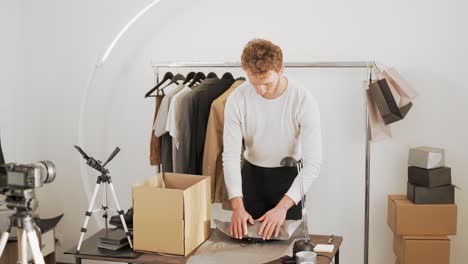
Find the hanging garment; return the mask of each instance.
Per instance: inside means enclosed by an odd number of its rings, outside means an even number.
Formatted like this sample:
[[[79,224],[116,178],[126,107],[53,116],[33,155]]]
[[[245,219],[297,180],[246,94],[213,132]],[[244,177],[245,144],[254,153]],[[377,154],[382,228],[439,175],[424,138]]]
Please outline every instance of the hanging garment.
[[[211,176],[212,195],[211,197],[212,203],[228,202],[227,192],[224,181],[224,176],[222,164],[223,138],[224,120],[224,110],[227,98],[238,86],[245,82],[245,80],[236,80],[228,90],[219,97],[213,101],[210,112],[208,121],[205,145],[204,147],[203,166],[203,175],[207,176]]]
[[[154,131],[156,136],[161,137],[161,156],[162,170],[166,172],[173,172],[172,155],[172,139],[166,130],[166,125],[169,108],[172,97],[185,86],[180,84],[173,83],[163,89],[166,94],[163,99],[155,123],[154,127]]]
[[[189,173],[198,175],[202,174],[203,162],[203,155],[205,143],[207,125],[212,102],[227,90],[236,80],[232,78],[222,78],[213,87],[197,90],[192,97],[193,103],[192,120],[194,120],[190,143],[191,143]]]
[[[172,158],[172,140],[171,136],[167,133],[165,133],[165,134],[161,136],[161,155],[162,171],[167,172],[172,172],[174,171],[173,167]]]
[[[191,91],[191,88],[186,84],[183,89],[182,89],[176,94],[172,97],[169,109],[168,117],[166,126],[166,130],[168,130],[171,137],[172,143],[172,161],[174,172],[177,172],[178,165],[177,164],[177,160],[175,156],[177,152],[179,143],[177,140],[179,137],[178,132],[179,134],[180,125],[177,121],[180,117],[180,98],[185,94]]]
[[[159,110],[163,96],[158,94],[155,98],[156,103],[155,107],[155,111],[153,121],[153,126],[151,131],[150,148],[150,165],[155,166],[160,165],[161,163],[161,138],[155,136],[154,130],[154,126]]]
[[[177,131],[178,129],[176,120],[178,119],[180,114],[178,110],[180,105],[179,103],[180,103],[179,99],[182,95],[187,93],[191,91],[191,89],[187,84],[173,96],[170,101],[169,109],[167,117],[166,127],[165,130],[173,137],[177,137]]]
[[[173,96],[179,92],[185,86],[182,84],[178,84],[174,83],[164,88],[165,95],[161,103],[161,106],[158,113],[154,126],[155,135],[160,137],[161,136],[168,132],[166,128],[167,119],[169,110],[170,102]]]
[[[177,146],[176,151],[173,155],[175,159],[175,163],[174,172],[179,173],[189,173],[189,166],[191,142],[190,143],[192,128],[192,122],[193,102],[192,98],[194,94],[194,92],[200,89],[208,89],[217,83],[220,80],[217,78],[207,78],[195,87],[193,87],[191,91],[181,95],[178,101],[179,106],[176,110],[179,114],[179,118],[175,120],[177,121],[176,127],[178,127],[177,137],[172,138],[177,142]]]
[[[223,157],[224,176],[230,199],[236,197],[243,196],[242,187],[241,167],[242,141],[244,140],[245,146],[244,159],[257,166],[268,168],[280,167],[282,159],[289,156],[298,160],[303,159],[305,168],[301,171],[305,193],[309,189],[315,179],[319,176],[322,157],[322,144],[319,105],[313,96],[307,89],[289,79],[286,89],[280,97],[273,99],[266,99],[259,95],[251,83],[247,82],[233,91],[226,101],[223,141],[224,150]],[[286,194],[297,204],[301,200],[300,179],[296,178]]]

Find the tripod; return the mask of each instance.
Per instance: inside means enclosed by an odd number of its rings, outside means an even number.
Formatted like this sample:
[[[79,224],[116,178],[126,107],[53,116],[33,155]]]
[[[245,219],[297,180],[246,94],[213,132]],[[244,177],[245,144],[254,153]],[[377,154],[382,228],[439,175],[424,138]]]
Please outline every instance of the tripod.
[[[101,161],[100,161],[88,156],[79,146],[74,146],[87,162],[89,166],[101,172],[101,175],[97,177],[97,180],[92,196],[88,209],[85,213],[85,219],[83,227],[81,229],[81,233],[79,241],[76,252],[78,255],[83,241],[84,235],[87,231],[88,222],[93,212],[97,212],[104,211],[103,216],[105,220],[106,233],[108,229],[108,220],[107,222],[109,208],[107,201],[107,185],[109,185],[112,196],[125,231],[126,236],[128,241],[131,248],[134,248],[131,239],[131,235],[127,227],[125,220],[123,216],[124,212],[120,207],[111,178],[109,175],[109,171],[105,167],[117,154],[121,149],[117,147],[109,157],[105,163],[101,165]],[[93,211],[95,200],[101,184],[104,184],[105,192],[103,193],[104,201],[104,205],[99,209]]]
[[[28,246],[28,242],[31,249],[33,256],[34,262],[37,264],[44,264],[45,262],[39,245],[39,241],[35,229],[35,225],[32,215],[27,211],[20,211],[17,209],[16,213],[10,217],[10,224],[6,231],[2,235],[0,242],[0,256],[2,256],[4,250],[8,240],[12,228],[16,226],[18,233],[18,263],[24,264],[28,264]]]

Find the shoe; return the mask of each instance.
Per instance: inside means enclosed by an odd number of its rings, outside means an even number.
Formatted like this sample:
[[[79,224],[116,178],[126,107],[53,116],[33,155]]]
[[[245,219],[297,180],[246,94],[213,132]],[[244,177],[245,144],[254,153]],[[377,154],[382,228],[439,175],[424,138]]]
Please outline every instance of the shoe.
[[[131,208],[127,210],[127,211],[123,216],[125,221],[128,228],[133,228],[133,208]],[[116,215],[112,216],[109,223],[119,228],[123,228],[123,224],[122,223],[119,215]]]

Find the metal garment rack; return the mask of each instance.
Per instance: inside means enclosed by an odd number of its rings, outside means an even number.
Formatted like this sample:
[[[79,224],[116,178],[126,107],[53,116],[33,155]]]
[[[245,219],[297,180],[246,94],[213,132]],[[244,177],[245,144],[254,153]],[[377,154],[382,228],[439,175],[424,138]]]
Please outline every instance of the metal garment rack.
[[[364,264],[368,264],[369,259],[369,228],[370,182],[370,134],[369,117],[367,109],[367,100],[365,95],[364,97],[364,102],[365,106],[364,108],[366,124],[365,127],[366,142],[365,177],[365,219],[364,242]],[[285,68],[359,68],[368,69],[368,76],[369,84],[372,79],[372,71],[376,65],[374,61],[356,61],[340,62],[334,61],[336,62],[294,62],[284,63]],[[155,78],[157,84],[159,81],[160,68],[240,68],[241,66],[239,62],[164,62],[160,63],[154,63],[153,66],[155,73]]]

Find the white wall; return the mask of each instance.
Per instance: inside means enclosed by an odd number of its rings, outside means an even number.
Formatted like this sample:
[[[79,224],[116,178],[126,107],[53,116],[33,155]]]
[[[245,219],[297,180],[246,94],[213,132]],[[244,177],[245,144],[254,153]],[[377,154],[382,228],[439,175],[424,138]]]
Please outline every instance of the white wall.
[[[466,122],[468,92],[463,81],[468,53],[465,49],[468,39],[463,26],[468,22],[463,13],[468,5],[462,1],[311,1],[254,1],[228,1],[201,0],[180,4],[184,1],[163,1],[136,25],[116,48],[108,63],[98,77],[95,88],[88,99],[84,135],[87,140],[85,149],[102,160],[117,143],[111,138],[125,138],[133,134],[133,149],[147,149],[148,135],[153,102],[143,99],[143,94],[153,83],[151,60],[224,61],[237,60],[244,43],[253,37],[268,38],[282,45],[287,61],[344,60],[360,60],[373,59],[394,65],[421,93],[407,119],[392,126],[395,138],[372,145],[371,220],[370,263],[394,263],[391,232],[386,223],[386,195],[405,192],[408,147],[419,145],[441,146],[447,150],[447,166],[452,167],[454,183],[464,190],[468,187],[466,159],[468,155],[464,138],[468,130]],[[79,172],[80,158],[71,146],[77,143],[80,100],[93,65],[108,43],[125,22],[149,1],[50,1],[1,2],[1,27],[6,29],[8,42],[0,47],[1,54],[6,56],[8,63],[1,64],[1,79],[2,98],[16,99],[25,98],[16,103],[11,99],[1,105],[2,140],[8,160],[27,161],[50,159],[56,163],[59,174],[56,181],[40,190],[41,214],[48,217],[63,211],[66,215],[58,230],[63,236],[63,248],[68,249],[77,241],[87,200]],[[125,97],[131,102],[141,99],[141,104],[135,105],[135,113],[146,112],[148,116],[136,116],[129,112],[117,117],[109,111],[103,113],[108,123],[99,125],[90,115],[99,101],[109,107],[119,107],[114,103]],[[134,153],[123,149],[110,168],[115,172],[116,191],[129,198],[130,186],[119,185],[121,163],[132,165],[134,161],[147,158],[147,152]],[[465,263],[468,259],[466,248],[468,229],[460,223],[458,235],[452,238],[451,263]],[[459,208],[459,223],[466,222],[468,197],[464,191],[458,191],[456,197]],[[133,174],[126,176],[136,181],[153,171],[148,167],[134,167]],[[349,250],[361,250],[357,238],[344,237]],[[115,125],[117,121],[130,125],[120,130],[113,130],[105,124]],[[132,124],[147,124],[147,129],[133,130]],[[93,133],[104,143],[99,144],[91,141]],[[28,111],[10,110],[19,105]],[[342,252],[343,255],[355,256],[356,252]],[[124,208],[131,203],[127,198],[123,200]],[[96,230],[96,223],[92,221],[91,231]],[[59,256],[59,260],[72,260],[68,257]],[[360,263],[354,257],[348,263]],[[92,182],[95,175],[89,170]],[[117,91],[109,96],[109,89]],[[347,226],[348,218],[341,223]]]
[[[24,37],[24,28],[21,3],[19,1],[9,0],[3,2],[0,11],[0,31],[2,35],[0,43],[0,57],[2,62],[0,64],[0,89],[1,93],[0,112],[0,118],[2,125],[0,125],[0,137],[11,138],[15,138],[15,141],[2,140],[2,146],[8,154],[7,158],[12,159],[16,159],[25,156],[25,144],[19,139],[25,135],[24,126],[25,105],[24,100],[24,52],[25,48]]]

